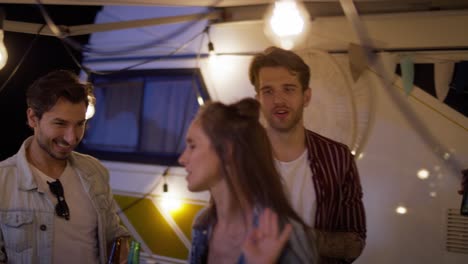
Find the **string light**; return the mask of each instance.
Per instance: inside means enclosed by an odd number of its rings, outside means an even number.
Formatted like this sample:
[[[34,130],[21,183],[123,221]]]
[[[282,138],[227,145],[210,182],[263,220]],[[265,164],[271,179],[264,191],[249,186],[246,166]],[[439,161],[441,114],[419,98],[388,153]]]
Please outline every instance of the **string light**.
[[[170,213],[173,213],[181,209],[182,208],[182,204],[181,200],[174,197],[172,197],[166,194],[165,193],[161,199],[161,205],[163,209]]]
[[[404,206],[398,206],[395,210],[397,214],[399,214],[403,215],[407,213],[407,208]]]
[[[305,40],[309,29],[310,19],[309,15],[305,7],[301,1],[289,0],[276,0],[273,4],[267,11],[265,17],[265,34],[276,44],[285,49],[291,49],[301,44]]]
[[[420,169],[417,173],[417,175],[419,179],[424,180],[428,178],[430,174],[430,172],[426,169]]]
[[[197,97],[197,101],[199,105],[200,106],[204,105],[204,98],[203,100],[202,96],[198,95]]]
[[[86,111],[86,115],[85,116],[86,120],[88,120],[94,116],[95,112],[95,97],[88,95],[88,106]]]
[[[207,46],[209,57],[209,61],[212,65],[216,64],[217,59],[217,55],[215,51],[214,45],[210,37],[209,31],[209,27],[208,26],[205,30],[206,34],[207,34],[208,42],[208,48]]]
[[[167,180],[169,168],[168,166],[163,173],[162,175],[163,179],[163,193],[161,199],[161,205],[164,210],[170,213],[174,213],[182,208],[182,202],[180,199],[176,198],[176,194],[173,192],[170,194],[169,192]]]
[[[4,37],[3,24],[5,16],[5,14],[3,8],[0,8],[0,69],[1,69],[5,66],[8,59],[8,54],[5,46],[3,41]]]
[[[169,189],[168,190],[167,178],[166,178],[168,175],[169,167],[167,167],[164,171],[162,175],[163,179],[163,191],[164,193],[168,193]]]
[[[214,46],[212,42],[210,41],[209,40],[208,47],[209,56],[213,56],[216,55],[214,48]]]

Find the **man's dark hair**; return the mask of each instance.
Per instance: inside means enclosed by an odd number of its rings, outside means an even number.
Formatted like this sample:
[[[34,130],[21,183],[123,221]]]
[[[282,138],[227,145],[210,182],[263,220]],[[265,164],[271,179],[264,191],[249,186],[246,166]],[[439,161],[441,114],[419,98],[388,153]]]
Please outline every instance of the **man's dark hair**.
[[[36,80],[27,90],[26,95],[28,107],[32,109],[37,117],[41,119],[43,114],[51,109],[56,103],[59,98],[63,98],[72,103],[78,103],[83,102],[88,106],[88,95],[93,97],[92,90],[92,83],[82,83],[76,74],[67,70],[55,70]]]
[[[249,70],[249,76],[251,84],[255,86],[256,93],[259,91],[258,82],[259,73],[262,67],[283,67],[290,71],[292,74],[297,75],[303,91],[309,88],[310,72],[310,68],[299,55],[291,51],[272,46],[268,48],[261,53],[255,55],[250,65]]]

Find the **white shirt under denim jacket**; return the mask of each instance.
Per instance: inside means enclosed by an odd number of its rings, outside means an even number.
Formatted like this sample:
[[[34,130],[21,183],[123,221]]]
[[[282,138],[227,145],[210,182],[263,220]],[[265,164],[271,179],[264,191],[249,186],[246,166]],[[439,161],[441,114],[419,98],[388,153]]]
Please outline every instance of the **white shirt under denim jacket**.
[[[31,137],[26,139],[17,154],[0,163],[0,263],[52,263],[53,228],[55,209],[53,205],[44,193],[38,192],[38,186],[33,176],[26,157],[26,147],[33,141]],[[97,230],[99,262],[105,264],[107,257],[107,244],[112,242],[115,237],[124,236],[129,236],[128,231],[119,224],[119,219],[116,213],[116,208],[110,188],[108,171],[104,168],[98,160],[90,156],[73,152],[69,159],[69,163],[74,168],[82,183],[85,191],[89,196],[97,214]]]
[[[293,231],[286,245],[283,249],[277,263],[284,264],[290,264],[288,263],[299,264],[305,263],[318,264],[318,253],[315,242],[315,236],[312,229],[306,231],[300,223],[290,219],[289,222],[293,227]],[[216,219],[213,207],[209,207],[199,211],[192,227],[192,246],[191,246],[189,262],[191,264],[202,264],[207,263],[209,242]],[[254,210],[253,222],[254,226],[258,225],[259,217],[263,209],[257,209]],[[242,253],[236,264],[245,264],[247,261]]]

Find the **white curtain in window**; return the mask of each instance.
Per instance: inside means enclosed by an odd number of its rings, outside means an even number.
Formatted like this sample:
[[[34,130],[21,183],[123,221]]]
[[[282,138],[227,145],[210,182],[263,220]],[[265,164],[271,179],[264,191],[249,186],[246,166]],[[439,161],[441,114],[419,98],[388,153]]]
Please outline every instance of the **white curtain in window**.
[[[129,81],[101,84],[97,84],[95,88],[96,104],[96,114],[90,121],[84,143],[89,147],[102,150],[125,152],[133,152],[137,150],[138,146],[138,140],[140,116],[140,111],[144,87],[144,82],[141,80],[127,80]]]
[[[142,152],[182,153],[185,144],[185,132],[198,108],[194,87],[197,87],[194,79],[188,76],[173,78],[175,77],[167,78],[162,77],[148,79],[145,85],[142,134],[141,132]]]

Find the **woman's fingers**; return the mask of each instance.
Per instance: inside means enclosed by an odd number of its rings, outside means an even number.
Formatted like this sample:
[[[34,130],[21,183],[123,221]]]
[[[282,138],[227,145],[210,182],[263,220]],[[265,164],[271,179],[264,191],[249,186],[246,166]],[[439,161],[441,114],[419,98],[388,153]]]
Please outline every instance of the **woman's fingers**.
[[[281,245],[283,245],[288,241],[290,236],[292,232],[292,225],[288,223],[288,224],[285,225],[279,237],[279,242],[280,240]]]

